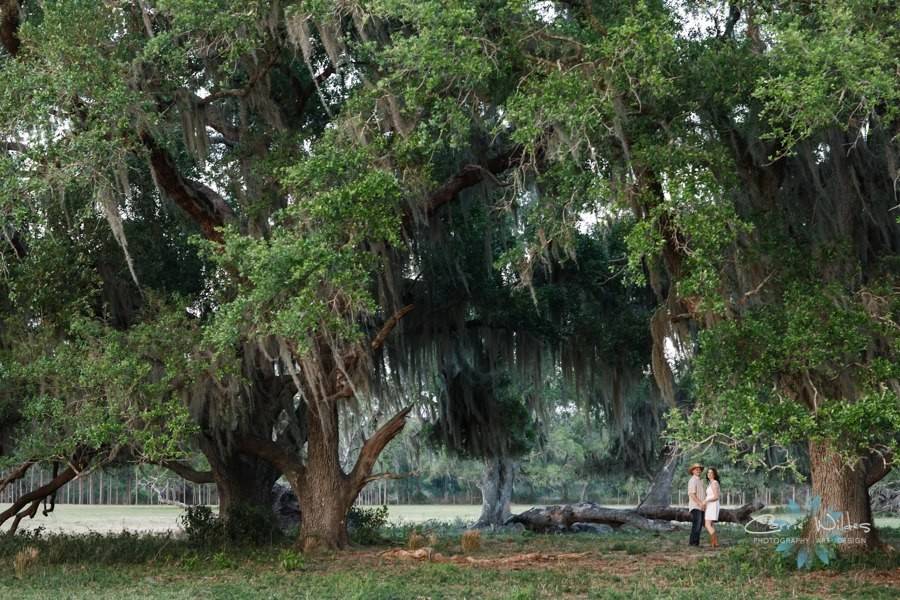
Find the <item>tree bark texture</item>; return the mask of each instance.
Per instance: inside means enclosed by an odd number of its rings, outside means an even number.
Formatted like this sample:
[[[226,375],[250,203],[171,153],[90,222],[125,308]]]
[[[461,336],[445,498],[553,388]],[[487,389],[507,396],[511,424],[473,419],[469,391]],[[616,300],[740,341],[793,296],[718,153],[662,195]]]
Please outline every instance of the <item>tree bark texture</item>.
[[[809,448],[813,497],[818,496],[821,500],[820,508],[813,522],[820,525],[808,533],[821,538],[835,532],[845,540],[840,545],[840,551],[854,553],[876,549],[881,547],[877,532],[874,526],[868,489],[867,470],[862,460],[852,466],[848,466],[843,458],[826,442],[810,441]],[[842,514],[836,523],[826,513],[838,511]]]
[[[280,475],[278,471],[271,463],[256,456],[235,451],[224,453],[213,440],[206,440],[201,443],[201,447],[211,467],[212,475],[216,485],[219,499],[219,515],[223,520],[227,521],[239,515],[242,510],[252,511],[262,515],[274,514],[272,504],[272,487]]]
[[[404,428],[410,407],[400,411],[377,430],[363,445],[353,469],[348,473],[341,467],[339,451],[339,426],[337,399],[320,399],[306,404],[308,433],[307,454],[305,462],[295,453],[290,452],[275,442],[256,437],[245,437],[240,440],[241,449],[273,464],[285,477],[299,500],[302,516],[298,544],[307,552],[318,548],[344,550],[349,544],[347,529],[347,514],[360,492],[367,483],[385,476],[371,474],[378,457],[386,446]]]
[[[647,493],[638,506],[639,511],[642,507],[668,507],[671,503],[671,493],[674,475],[680,461],[681,454],[676,445],[671,444],[666,446],[662,453],[662,464],[656,474]]]
[[[478,528],[497,527],[501,526],[509,519],[511,514],[510,509],[515,477],[518,465],[513,459],[506,457],[497,457],[484,460],[484,469],[479,487],[482,495],[482,512],[474,527]]]

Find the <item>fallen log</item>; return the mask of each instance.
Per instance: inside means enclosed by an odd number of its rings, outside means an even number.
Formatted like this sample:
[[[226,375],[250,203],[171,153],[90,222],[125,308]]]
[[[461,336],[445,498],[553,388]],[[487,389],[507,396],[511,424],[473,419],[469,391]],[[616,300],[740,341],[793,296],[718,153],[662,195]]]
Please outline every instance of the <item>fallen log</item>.
[[[675,528],[669,521],[655,520],[645,517],[633,510],[625,510],[606,508],[593,503],[580,503],[572,505],[558,505],[541,508],[536,507],[517,515],[513,515],[507,520],[507,524],[520,523],[530,530],[538,532],[559,532],[570,531],[573,523],[601,523],[617,528],[623,525],[630,525],[644,530],[661,531],[670,531]]]
[[[675,529],[672,521],[691,522],[689,509],[675,507],[643,506],[637,509],[615,509],[603,507],[593,503],[579,503],[571,505],[557,505],[540,508],[535,507],[517,515],[511,516],[505,523],[510,524],[520,523],[530,530],[543,533],[570,532],[574,523],[601,523],[617,528],[628,525],[644,530],[657,531],[671,531]],[[763,503],[752,503],[733,510],[721,509],[719,521],[743,524],[749,522],[751,514],[763,508]]]
[[[691,520],[689,509],[680,507],[643,506],[636,510],[640,514],[648,518],[675,521],[690,522]],[[718,522],[723,522],[741,524],[747,524],[751,519],[752,513],[759,511],[765,506],[761,501],[747,504],[735,509],[720,509]]]

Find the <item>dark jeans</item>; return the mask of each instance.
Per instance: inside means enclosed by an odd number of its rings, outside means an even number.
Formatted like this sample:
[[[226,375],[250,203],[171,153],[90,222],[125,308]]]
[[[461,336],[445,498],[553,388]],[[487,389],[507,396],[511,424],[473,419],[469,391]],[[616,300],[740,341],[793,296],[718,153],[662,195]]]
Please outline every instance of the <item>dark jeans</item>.
[[[702,510],[696,509],[692,509],[690,512],[692,525],[691,530],[689,544],[695,546],[699,546],[700,538],[704,523],[704,514]]]

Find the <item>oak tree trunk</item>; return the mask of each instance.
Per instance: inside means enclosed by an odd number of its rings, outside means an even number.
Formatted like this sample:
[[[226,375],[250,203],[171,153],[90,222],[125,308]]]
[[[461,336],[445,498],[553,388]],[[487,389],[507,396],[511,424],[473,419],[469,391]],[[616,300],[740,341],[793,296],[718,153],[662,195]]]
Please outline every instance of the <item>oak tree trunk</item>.
[[[867,472],[861,460],[852,469],[846,462],[827,442],[810,441],[809,448],[812,482],[812,493],[821,499],[820,511],[813,520],[809,534],[822,538],[832,533],[838,534],[844,541],[840,546],[841,551],[853,553],[869,551],[880,548],[879,538],[873,521],[867,482]],[[838,519],[830,518],[827,513],[837,511],[841,513]]]
[[[209,462],[218,493],[219,503],[219,515],[226,522],[238,517],[243,511],[259,515],[274,515],[272,501],[272,488],[279,475],[278,470],[270,463],[258,457],[234,451],[227,453],[222,452],[216,443],[210,440],[202,440],[201,449]]]
[[[482,509],[481,514],[474,527],[481,528],[502,526],[510,516],[510,508],[517,463],[508,457],[497,457],[484,460],[484,469],[479,487],[482,494]]]
[[[292,483],[303,510],[299,542],[304,551],[319,547],[331,549],[345,549],[349,544],[345,517],[355,497],[351,498],[350,481],[340,466],[339,445],[338,412],[336,403],[332,401],[319,402],[309,402],[307,406],[308,422],[308,433],[307,460],[302,479]]]
[[[667,445],[662,452],[662,464],[656,474],[647,493],[638,506],[638,509],[645,507],[668,507],[671,503],[671,493],[674,475],[680,461],[681,454],[676,445]]]

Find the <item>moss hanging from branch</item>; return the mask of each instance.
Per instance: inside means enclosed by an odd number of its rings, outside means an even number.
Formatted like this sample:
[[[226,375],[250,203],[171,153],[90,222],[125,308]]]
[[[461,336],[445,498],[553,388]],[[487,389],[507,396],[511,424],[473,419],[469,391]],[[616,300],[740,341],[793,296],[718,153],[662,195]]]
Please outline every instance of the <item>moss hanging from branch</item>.
[[[123,223],[112,187],[108,183],[102,182],[97,187],[96,200],[109,225],[114,238],[122,250],[130,275],[136,286],[140,289],[140,285],[134,267],[134,263],[129,251]],[[120,187],[125,188],[128,184],[123,167],[121,171],[116,171],[116,177]]]

